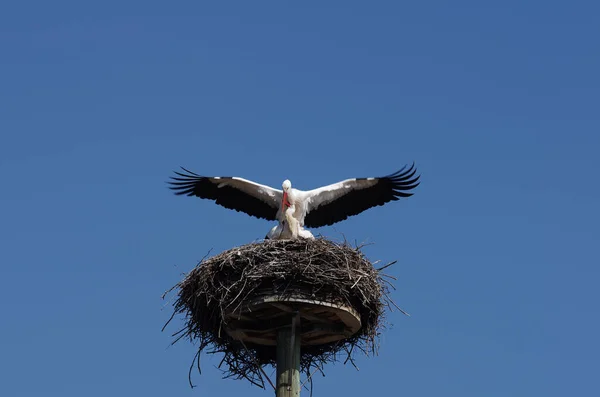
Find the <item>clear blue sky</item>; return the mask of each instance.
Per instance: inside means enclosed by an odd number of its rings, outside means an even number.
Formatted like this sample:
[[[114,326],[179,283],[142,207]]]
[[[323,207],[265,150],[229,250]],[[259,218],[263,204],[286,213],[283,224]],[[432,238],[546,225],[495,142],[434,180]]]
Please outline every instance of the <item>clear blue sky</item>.
[[[220,379],[216,358],[203,359],[204,373],[193,378],[199,388],[189,389],[186,373],[195,347],[185,342],[168,349],[171,336],[160,331],[172,308],[159,297],[212,248],[214,253],[261,238],[273,224],[218,207],[211,202],[171,195],[164,182],[180,164],[206,175],[238,175],[278,187],[286,177],[304,190],[354,176],[379,176],[415,160],[423,181],[413,198],[374,209],[330,228],[315,230],[332,238],[375,242],[365,250],[371,260],[400,261],[389,272],[399,279],[393,297],[412,317],[391,313],[378,358],[358,358],[359,371],[340,365],[327,367],[327,378],[317,377],[315,395],[498,396],[589,396],[597,394],[600,363],[599,276],[600,62],[597,2],[515,1],[488,3],[478,1],[364,2],[206,2],[107,1],[93,3],[77,1],[3,1],[0,15],[0,396],[150,396],[273,395],[246,383]]]

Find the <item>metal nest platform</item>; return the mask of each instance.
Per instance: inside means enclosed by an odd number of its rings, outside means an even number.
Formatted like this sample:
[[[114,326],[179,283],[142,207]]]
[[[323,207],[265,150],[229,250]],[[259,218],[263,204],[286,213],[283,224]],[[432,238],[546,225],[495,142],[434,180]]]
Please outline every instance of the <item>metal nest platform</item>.
[[[297,368],[308,376],[316,370],[323,372],[324,364],[339,361],[354,363],[353,355],[357,350],[368,355],[377,353],[379,334],[382,328],[385,308],[398,308],[388,296],[392,277],[380,272],[395,261],[378,269],[362,254],[361,247],[352,247],[346,243],[336,243],[323,238],[312,240],[269,240],[234,248],[202,261],[165,295],[174,290],[178,291],[173,313],[165,328],[177,314],[184,315],[184,326],[173,334],[176,342],[184,338],[199,344],[190,369],[190,376],[194,367],[200,368],[200,353],[222,354],[223,358],[219,366],[227,377],[246,380],[263,388],[266,377],[263,366],[276,364],[283,357],[278,349],[283,331],[291,332],[292,345],[296,345],[299,352],[292,354],[298,362]]]

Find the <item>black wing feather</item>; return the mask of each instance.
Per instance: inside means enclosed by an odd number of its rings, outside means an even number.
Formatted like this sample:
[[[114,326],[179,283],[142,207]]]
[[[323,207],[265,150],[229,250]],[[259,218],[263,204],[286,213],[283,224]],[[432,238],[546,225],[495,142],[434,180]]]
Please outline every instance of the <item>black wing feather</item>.
[[[232,177],[222,177],[216,182],[211,181],[209,177],[202,176],[181,167],[187,173],[175,172],[178,177],[171,177],[172,181],[169,181],[170,187],[177,195],[195,196],[200,198],[214,200],[217,204],[229,209],[245,213],[252,216],[272,221],[276,220],[276,216],[278,209],[271,206],[267,203],[240,190],[230,186],[226,186],[218,187],[218,183],[223,182]]]
[[[411,167],[405,171],[406,166],[400,170],[392,174],[379,178],[377,183],[371,187],[363,189],[351,191],[332,202],[321,206],[308,213],[305,218],[305,226],[314,228],[331,225],[344,220],[351,216],[356,215],[370,208],[383,205],[391,201],[394,201],[414,195],[410,191],[418,186],[420,175],[415,177],[416,169],[413,162]]]

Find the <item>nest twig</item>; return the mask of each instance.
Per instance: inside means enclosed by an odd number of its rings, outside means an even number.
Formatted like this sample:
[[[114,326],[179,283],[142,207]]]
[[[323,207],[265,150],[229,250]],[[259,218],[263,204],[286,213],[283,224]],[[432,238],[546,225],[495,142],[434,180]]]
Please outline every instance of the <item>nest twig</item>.
[[[393,287],[388,279],[393,278],[380,272],[395,261],[377,270],[362,253],[359,246],[353,248],[346,243],[334,243],[323,238],[313,240],[269,240],[231,249],[211,258],[202,260],[186,277],[167,292],[178,289],[173,314],[165,326],[179,313],[185,316],[185,325],[174,336],[173,344],[184,337],[198,343],[198,349],[190,368],[190,375],[195,366],[200,372],[200,355],[204,352],[210,354],[222,353],[223,357],[219,367],[227,378],[245,379],[258,386],[264,387],[263,365],[275,365],[276,347],[253,344],[245,344],[230,337],[225,331],[227,313],[235,312],[246,302],[267,290],[281,296],[298,295],[352,307],[360,315],[361,327],[353,336],[340,341],[314,346],[303,346],[301,353],[301,369],[307,376],[317,370],[323,372],[324,364],[342,360],[354,365],[353,356],[357,350],[367,355],[377,354],[379,334],[382,328],[385,308],[399,308],[388,296],[389,289]]]

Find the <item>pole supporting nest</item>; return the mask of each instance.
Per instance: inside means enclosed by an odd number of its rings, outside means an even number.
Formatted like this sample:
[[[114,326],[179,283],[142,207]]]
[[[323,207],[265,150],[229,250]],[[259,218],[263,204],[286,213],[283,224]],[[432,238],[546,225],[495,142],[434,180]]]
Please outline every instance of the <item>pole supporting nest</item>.
[[[282,327],[277,330],[276,357],[276,397],[299,397],[300,393],[300,369],[301,339],[299,333],[299,327],[300,317],[297,311],[291,320],[291,325]]]

